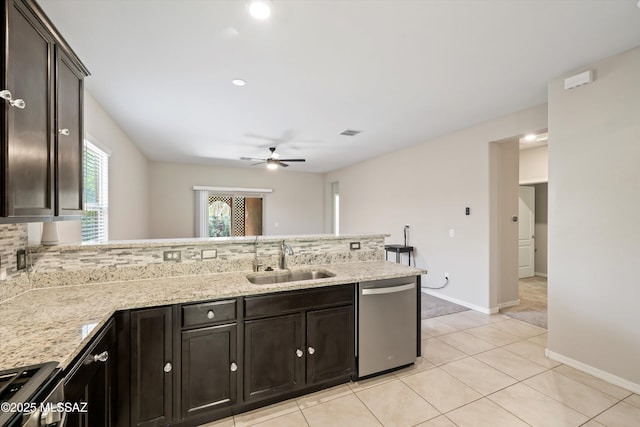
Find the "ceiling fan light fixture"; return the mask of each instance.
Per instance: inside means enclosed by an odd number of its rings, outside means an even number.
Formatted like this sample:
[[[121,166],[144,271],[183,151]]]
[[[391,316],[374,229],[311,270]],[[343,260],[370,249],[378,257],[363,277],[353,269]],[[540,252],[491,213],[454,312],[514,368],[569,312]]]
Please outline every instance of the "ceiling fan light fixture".
[[[274,170],[278,168],[278,164],[275,162],[267,162],[267,168],[271,170]]]
[[[250,0],[247,5],[249,13],[256,19],[263,20],[267,19],[271,14],[271,2],[268,0]]]

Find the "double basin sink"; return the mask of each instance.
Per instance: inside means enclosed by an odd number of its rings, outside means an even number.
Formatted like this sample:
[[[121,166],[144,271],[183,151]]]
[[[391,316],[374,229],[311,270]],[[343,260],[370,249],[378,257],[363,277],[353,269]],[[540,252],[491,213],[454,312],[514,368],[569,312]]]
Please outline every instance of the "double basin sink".
[[[247,279],[252,283],[257,285],[270,284],[283,283],[297,281],[321,279],[335,276],[335,274],[327,270],[321,269],[315,269],[311,270],[295,270],[293,271],[289,270],[269,272],[253,273],[246,275]]]

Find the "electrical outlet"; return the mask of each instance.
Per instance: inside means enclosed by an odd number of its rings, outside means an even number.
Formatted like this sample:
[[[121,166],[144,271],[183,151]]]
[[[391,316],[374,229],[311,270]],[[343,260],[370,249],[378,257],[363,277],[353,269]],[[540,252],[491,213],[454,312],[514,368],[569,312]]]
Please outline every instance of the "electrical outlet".
[[[173,250],[175,251],[163,251],[163,260],[166,261],[180,261],[181,259],[181,251],[177,250]]]
[[[22,249],[21,249],[17,251],[16,262],[16,268],[18,271],[21,270],[26,269],[27,264],[26,257],[26,250]]]
[[[350,242],[350,249],[353,250],[359,250],[361,247],[360,242]]]

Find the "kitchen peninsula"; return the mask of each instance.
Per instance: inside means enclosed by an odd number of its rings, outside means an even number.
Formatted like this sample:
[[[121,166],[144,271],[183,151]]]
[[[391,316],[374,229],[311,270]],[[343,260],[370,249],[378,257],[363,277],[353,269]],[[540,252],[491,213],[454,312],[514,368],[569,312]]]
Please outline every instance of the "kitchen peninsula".
[[[199,422],[218,418],[356,378],[354,348],[355,284],[363,281],[420,276],[423,270],[383,261],[385,234],[354,235],[274,236],[218,239],[125,242],[96,245],[31,248],[30,289],[0,304],[0,370],[52,361],[57,363],[67,380],[89,357],[99,358],[105,351],[91,351],[106,337],[117,334],[116,344],[111,344],[111,390],[115,390],[111,425],[126,425],[160,417],[159,425]],[[269,345],[272,341],[287,349],[289,337],[275,334],[262,343],[258,340],[270,330],[290,331],[297,354],[282,366],[285,383],[265,386],[265,372],[247,372],[251,366],[260,367],[262,362],[251,358],[251,346]],[[277,267],[283,240],[293,249],[293,255],[285,255],[292,271],[325,270],[334,275],[326,278],[257,285],[247,279],[257,258],[261,265]],[[331,328],[317,337],[339,334],[335,341],[346,357],[327,356],[332,365],[311,358],[316,349],[306,343],[314,334],[314,328]],[[139,370],[153,365],[153,361],[140,362],[146,350],[158,354],[159,372],[142,372],[158,381],[163,394],[158,399],[145,397]],[[208,352],[209,364],[222,360],[224,367],[214,372],[222,376],[219,384],[203,389],[196,383],[212,369],[201,367],[208,362],[197,356]],[[179,254],[180,261],[164,261],[166,251]],[[199,402],[202,394],[213,393],[209,402]],[[360,250],[351,249],[350,242],[359,242]],[[256,356],[266,350],[256,348]],[[321,356],[321,346],[315,356]]]

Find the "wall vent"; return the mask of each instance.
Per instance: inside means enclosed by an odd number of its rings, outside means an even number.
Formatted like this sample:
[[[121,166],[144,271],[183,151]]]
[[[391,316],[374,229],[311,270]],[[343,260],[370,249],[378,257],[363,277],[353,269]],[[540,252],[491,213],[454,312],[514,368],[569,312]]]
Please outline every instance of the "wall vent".
[[[340,133],[340,135],[349,136],[354,136],[362,132],[362,131],[359,130],[347,129]]]

